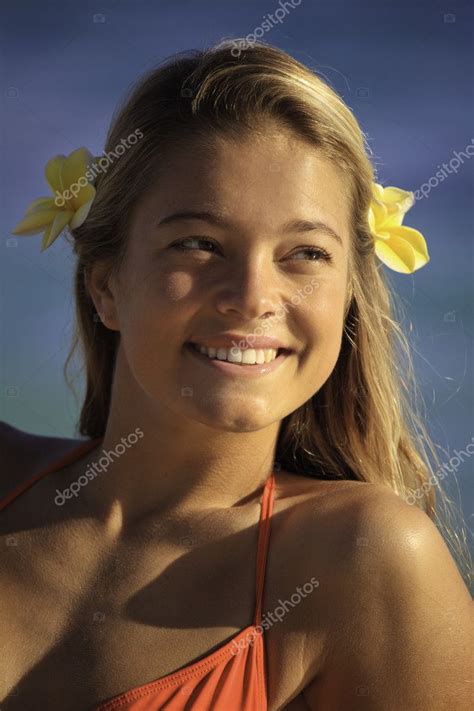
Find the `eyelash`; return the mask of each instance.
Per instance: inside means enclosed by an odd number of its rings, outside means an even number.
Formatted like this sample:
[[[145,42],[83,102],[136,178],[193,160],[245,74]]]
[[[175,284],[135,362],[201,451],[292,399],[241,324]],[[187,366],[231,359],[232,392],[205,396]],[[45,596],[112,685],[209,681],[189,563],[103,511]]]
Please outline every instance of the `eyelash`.
[[[322,261],[332,262],[332,255],[323,248],[311,246],[299,248],[299,252],[307,252],[311,254],[315,254],[319,256]],[[198,251],[200,250],[189,249],[182,244],[185,242],[191,240],[202,242],[206,242],[215,246],[216,246],[214,242],[206,238],[198,237],[189,237],[171,245],[170,247],[184,252],[191,251]],[[308,261],[320,261],[312,259]]]

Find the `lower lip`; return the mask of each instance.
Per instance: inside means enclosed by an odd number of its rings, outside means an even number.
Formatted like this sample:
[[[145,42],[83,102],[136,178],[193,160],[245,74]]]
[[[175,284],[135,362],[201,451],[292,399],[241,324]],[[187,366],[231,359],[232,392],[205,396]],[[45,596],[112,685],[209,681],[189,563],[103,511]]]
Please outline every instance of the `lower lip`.
[[[232,363],[222,360],[216,358],[212,359],[196,350],[192,344],[186,343],[185,348],[196,360],[213,369],[231,375],[236,375],[242,377],[256,377],[270,373],[275,371],[293,353],[285,352],[278,355],[276,359],[268,363],[251,365],[241,365]]]

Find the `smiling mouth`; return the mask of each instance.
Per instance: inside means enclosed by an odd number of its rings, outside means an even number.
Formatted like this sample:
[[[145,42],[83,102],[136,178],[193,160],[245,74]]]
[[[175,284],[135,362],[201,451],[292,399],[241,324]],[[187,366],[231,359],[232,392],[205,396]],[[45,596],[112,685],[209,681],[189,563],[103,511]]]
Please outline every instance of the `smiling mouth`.
[[[258,377],[269,374],[280,368],[280,365],[294,352],[290,350],[281,348],[277,350],[277,354],[275,358],[269,362],[252,364],[231,362],[227,360],[209,356],[199,350],[200,346],[192,342],[186,342],[184,347],[190,354],[212,369],[229,375],[254,376]]]
[[[241,363],[234,361],[230,361],[226,359],[218,359],[217,354],[214,356],[210,356],[206,353],[202,353],[200,349],[201,345],[193,342],[188,342],[184,345],[188,348],[202,356],[204,356],[210,360],[218,360],[222,362],[226,362],[235,365],[239,365],[244,366],[251,367],[255,365],[265,365],[256,363],[255,364]],[[278,348],[275,357],[270,363],[277,359],[280,355],[289,355],[292,351],[288,349],[284,348]],[[261,350],[259,349],[253,349],[256,350]]]

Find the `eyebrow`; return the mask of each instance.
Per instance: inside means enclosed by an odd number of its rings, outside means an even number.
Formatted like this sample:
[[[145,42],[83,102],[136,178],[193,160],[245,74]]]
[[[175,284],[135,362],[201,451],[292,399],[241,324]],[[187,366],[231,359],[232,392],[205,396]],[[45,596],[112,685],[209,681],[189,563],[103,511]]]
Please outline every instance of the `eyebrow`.
[[[170,215],[164,218],[155,225],[158,227],[179,221],[194,220],[202,220],[220,227],[233,227],[233,222],[218,214],[207,211],[181,211]],[[343,241],[339,234],[323,221],[317,220],[313,221],[300,219],[296,219],[285,223],[282,228],[283,233],[297,232],[302,233],[313,231],[318,231],[327,235],[333,238],[343,247]]]

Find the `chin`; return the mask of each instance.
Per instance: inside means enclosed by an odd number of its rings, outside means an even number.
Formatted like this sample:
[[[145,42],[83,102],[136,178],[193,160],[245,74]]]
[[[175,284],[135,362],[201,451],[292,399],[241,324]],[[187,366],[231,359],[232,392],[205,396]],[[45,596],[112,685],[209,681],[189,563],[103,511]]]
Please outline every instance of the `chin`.
[[[279,419],[277,413],[271,414],[270,409],[271,405],[259,414],[258,407],[248,400],[240,408],[234,401],[231,407],[226,403],[219,403],[214,402],[207,407],[197,404],[193,408],[193,413],[189,416],[212,428],[223,431],[234,432],[250,432],[257,431],[269,426]]]

